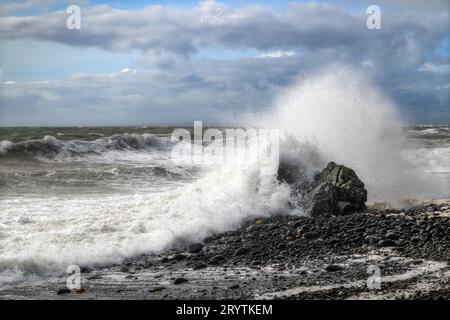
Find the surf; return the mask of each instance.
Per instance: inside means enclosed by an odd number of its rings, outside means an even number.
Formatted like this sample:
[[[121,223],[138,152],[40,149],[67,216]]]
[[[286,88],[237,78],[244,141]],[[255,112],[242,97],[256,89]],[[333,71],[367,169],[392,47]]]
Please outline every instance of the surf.
[[[275,169],[271,174],[262,174],[258,156],[240,157],[219,165],[197,165],[186,167],[171,161],[170,152],[176,142],[153,135],[131,133],[102,137],[92,141],[76,140],[61,140],[51,136],[19,142],[2,142],[2,158],[16,154],[32,157],[43,154],[49,161],[45,165],[70,171],[74,191],[64,194],[50,188],[49,194],[34,194],[0,199],[1,218],[0,243],[4,251],[0,260],[0,283],[29,279],[35,275],[50,276],[64,273],[67,265],[98,266],[121,262],[128,257],[160,251],[182,244],[199,241],[210,235],[239,227],[246,219],[288,214],[303,215],[303,207],[290,205],[297,202],[289,184],[278,181]],[[367,187],[370,202],[381,200],[397,201],[405,197],[432,198],[448,195],[448,182],[438,180],[425,172],[425,167],[404,153],[407,138],[403,130],[404,123],[396,105],[379,89],[364,72],[348,66],[332,65],[311,74],[304,76],[276,98],[271,110],[254,116],[245,126],[280,129],[279,159],[271,158],[273,168],[287,164],[296,165],[306,179],[310,179],[330,161],[335,161],[354,168]],[[75,180],[88,170],[106,170],[114,172],[114,180],[107,180],[94,192],[83,192],[84,182]],[[166,174],[156,174],[154,180],[147,180],[146,167],[158,167],[157,172],[171,172],[195,169],[194,174],[185,179],[168,179]],[[120,193],[108,193],[104,191],[109,184],[118,184],[122,186]],[[52,181],[50,176],[45,180],[46,186],[59,182],[58,176]],[[134,174],[121,177],[119,167]],[[79,157],[86,161],[80,165],[70,161]],[[101,155],[91,164],[88,155]],[[53,161],[62,159],[66,167]],[[109,161],[107,167],[98,166],[105,161]],[[153,156],[157,150],[163,150],[157,157]],[[116,154],[128,154],[121,158]]]

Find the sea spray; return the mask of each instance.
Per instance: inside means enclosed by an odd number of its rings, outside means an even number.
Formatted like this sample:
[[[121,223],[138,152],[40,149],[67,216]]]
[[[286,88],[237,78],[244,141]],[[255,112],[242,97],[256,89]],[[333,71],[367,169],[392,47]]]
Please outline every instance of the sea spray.
[[[395,104],[378,89],[364,73],[348,66],[330,65],[315,73],[307,76],[297,82],[276,100],[273,110],[262,116],[265,124],[280,129],[282,133],[282,140],[280,144],[282,161],[302,163],[310,174],[324,167],[329,160],[349,166],[354,169],[365,183],[368,189],[369,201],[382,200],[397,202],[402,199],[411,197],[422,199],[448,195],[448,184],[426,173],[424,167],[404,155],[406,137],[402,128],[404,124]]]

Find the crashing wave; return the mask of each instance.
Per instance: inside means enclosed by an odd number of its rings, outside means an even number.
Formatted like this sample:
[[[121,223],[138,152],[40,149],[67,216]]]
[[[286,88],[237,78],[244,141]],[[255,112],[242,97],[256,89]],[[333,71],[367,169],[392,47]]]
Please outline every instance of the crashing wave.
[[[46,136],[41,139],[32,139],[14,143],[10,141],[6,140],[0,142],[0,157],[30,157],[40,156],[50,158],[58,157],[59,158],[68,158],[81,157],[85,155],[98,155],[112,151],[149,151],[153,149],[163,149],[168,147],[170,143],[169,140],[150,134],[132,134],[127,133],[123,134],[117,134],[107,137],[103,137],[93,141],[73,140],[64,141],[51,136]]]

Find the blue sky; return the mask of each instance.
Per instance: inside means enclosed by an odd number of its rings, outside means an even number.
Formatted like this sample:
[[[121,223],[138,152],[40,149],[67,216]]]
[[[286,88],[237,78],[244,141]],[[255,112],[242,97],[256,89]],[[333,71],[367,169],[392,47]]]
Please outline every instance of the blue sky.
[[[368,1],[220,1],[92,1],[24,0],[20,1],[0,1],[0,125],[94,125],[187,123],[199,117],[218,122],[217,114],[237,114],[270,106],[274,98],[300,77],[312,73],[331,62],[350,65],[365,72],[398,106],[410,123],[449,123],[450,63],[448,1],[432,0],[425,5],[420,1],[380,1],[382,30],[368,30],[366,25]],[[81,6],[82,29],[74,30],[65,29],[66,9],[71,2]]]

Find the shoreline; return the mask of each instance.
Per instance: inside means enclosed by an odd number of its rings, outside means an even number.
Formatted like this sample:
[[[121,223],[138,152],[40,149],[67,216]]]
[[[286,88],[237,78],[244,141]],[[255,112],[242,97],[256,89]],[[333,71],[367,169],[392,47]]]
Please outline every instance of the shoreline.
[[[40,280],[32,284],[23,283],[16,286],[0,289],[0,299],[173,299],[177,300],[192,299],[196,300],[213,299],[450,299],[450,200],[425,202],[408,210],[380,210],[369,208],[363,212],[340,216],[320,217],[314,220],[308,217],[282,216],[248,220],[238,229],[208,237],[201,243],[167,250],[159,254],[142,255],[112,266],[87,269],[83,269],[81,275],[82,289],[69,291],[65,285],[67,276]]]

